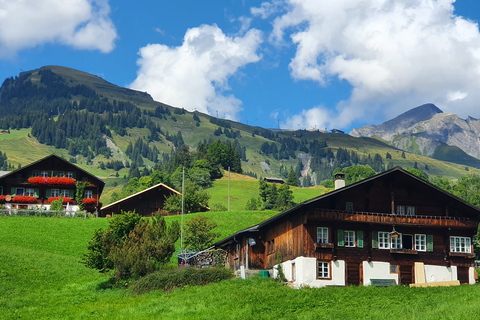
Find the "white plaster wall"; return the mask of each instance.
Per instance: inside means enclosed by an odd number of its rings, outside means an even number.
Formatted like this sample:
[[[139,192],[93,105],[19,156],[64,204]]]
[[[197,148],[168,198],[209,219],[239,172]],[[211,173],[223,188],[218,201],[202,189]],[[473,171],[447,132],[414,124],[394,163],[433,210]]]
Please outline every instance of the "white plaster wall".
[[[341,260],[331,262],[331,280],[323,280],[317,279],[317,258],[297,257],[296,259],[287,261],[282,263],[283,272],[288,281],[293,281],[292,268],[292,263],[295,262],[295,277],[294,286],[297,287],[306,286],[313,287],[338,286],[345,286],[345,261]],[[276,264],[273,271],[273,277],[276,277],[278,273]]]
[[[474,273],[476,272],[474,267],[470,267],[469,270],[469,284],[475,284],[475,280]]]
[[[425,275],[425,279],[426,283],[440,282],[445,281],[453,281],[458,279],[457,276],[457,267],[455,266],[450,267],[442,266],[428,265],[424,265]]]
[[[398,273],[390,273],[390,263],[386,262],[373,261],[371,262],[363,261],[363,283],[366,287],[371,284],[370,279],[394,279],[398,285],[399,280],[398,277]]]

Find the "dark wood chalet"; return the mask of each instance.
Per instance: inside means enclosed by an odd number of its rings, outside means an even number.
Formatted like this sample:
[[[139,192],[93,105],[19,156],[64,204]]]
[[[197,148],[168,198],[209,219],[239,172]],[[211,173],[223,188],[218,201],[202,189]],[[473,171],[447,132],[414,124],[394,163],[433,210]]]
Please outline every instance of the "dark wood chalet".
[[[176,194],[180,194],[179,192],[161,183],[127,197],[105,206],[102,209],[100,215],[104,217],[108,215],[112,216],[115,214],[119,214],[123,211],[134,211],[138,214],[144,216],[151,216],[158,212],[160,212],[163,208],[166,197]]]
[[[49,156],[27,165],[20,169],[5,174],[0,177],[0,203],[4,205],[7,209],[21,209],[42,208],[49,209],[52,201],[57,199],[62,196],[64,200],[64,206],[69,208],[69,210],[74,211],[78,210],[78,202],[83,201],[86,205],[86,210],[92,212],[98,209],[101,205],[99,199],[105,184],[102,180],[71,163],[53,154]],[[76,187],[77,181],[83,181],[87,182],[82,199],[76,199]]]
[[[287,279],[297,286],[320,287],[330,285],[368,285],[376,282],[404,284],[447,282],[474,283],[474,264],[473,237],[476,233],[480,215],[479,209],[398,167],[385,172],[302,203],[259,224],[236,233],[218,242],[215,246],[227,250],[227,265],[236,270],[242,269],[271,270],[275,274],[277,265],[280,260]]]

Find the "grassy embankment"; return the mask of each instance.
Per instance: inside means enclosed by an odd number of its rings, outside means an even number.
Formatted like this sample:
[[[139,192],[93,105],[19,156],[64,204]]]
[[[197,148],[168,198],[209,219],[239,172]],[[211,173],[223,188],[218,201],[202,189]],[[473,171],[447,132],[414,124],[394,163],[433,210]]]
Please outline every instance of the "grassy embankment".
[[[96,287],[106,279],[104,275],[84,267],[79,261],[86,244],[95,228],[107,226],[107,219],[75,219],[20,217],[0,217],[0,314],[2,319],[162,319],[281,319],[285,318],[302,319],[385,319],[393,316],[399,319],[474,319],[479,315],[480,303],[474,298],[480,294],[480,285],[443,288],[411,288],[402,286],[385,288],[363,287],[308,289],[295,290],[266,279],[255,278],[246,280],[236,279],[201,287],[189,287],[168,293],[155,292],[135,297],[125,290],[100,290]],[[221,229],[232,231],[232,225],[252,218],[256,213],[239,212],[226,214],[217,213],[217,221]],[[232,216],[236,216],[238,221],[232,221]],[[248,225],[257,223],[251,220]]]

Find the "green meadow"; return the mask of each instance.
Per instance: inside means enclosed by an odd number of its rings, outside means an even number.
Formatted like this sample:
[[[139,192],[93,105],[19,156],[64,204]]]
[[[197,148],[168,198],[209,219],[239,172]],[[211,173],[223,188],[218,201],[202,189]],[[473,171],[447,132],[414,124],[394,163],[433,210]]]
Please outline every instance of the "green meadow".
[[[305,288],[297,290],[277,283],[271,279],[254,278],[228,280],[202,287],[188,287],[165,293],[156,291],[136,297],[126,289],[100,289],[99,285],[106,281],[107,277],[93,270],[88,269],[79,262],[94,229],[108,226],[108,219],[88,219],[25,217],[0,217],[0,319],[231,319],[460,319],[476,319],[480,313],[480,285],[463,285],[458,287],[414,288],[403,286],[382,288],[370,287],[332,287],[319,289]],[[251,212],[212,213],[222,232],[235,232],[242,225],[251,225],[273,213],[264,212],[264,217]],[[166,220],[180,219],[177,215]]]

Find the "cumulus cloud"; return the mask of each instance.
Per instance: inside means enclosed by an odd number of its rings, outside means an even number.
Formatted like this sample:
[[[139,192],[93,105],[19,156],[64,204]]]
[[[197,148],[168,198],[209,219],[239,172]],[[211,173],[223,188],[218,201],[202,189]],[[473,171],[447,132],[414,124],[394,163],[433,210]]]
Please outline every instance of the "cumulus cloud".
[[[228,79],[236,73],[238,69],[248,64],[259,61],[261,57],[256,52],[262,40],[262,35],[260,31],[252,29],[242,36],[230,37],[226,35],[215,25],[204,25],[187,30],[182,46],[170,47],[160,44],[151,44],[141,48],[139,52],[140,58],[137,62],[139,68],[136,79],[130,86],[131,88],[148,92],[155,100],[178,107],[182,107],[191,111],[195,110],[216,115],[230,119],[237,119],[237,115],[241,108],[242,102],[232,95],[225,93],[229,90]]]
[[[273,20],[273,29],[270,39],[275,43],[288,41],[297,48],[289,66],[292,77],[296,80],[309,80],[328,87],[329,83],[336,80],[346,80],[352,87],[350,98],[338,105],[334,113],[328,113],[325,108],[317,107],[303,112],[287,121],[293,123],[303,117],[306,127],[310,127],[309,111],[320,119],[317,127],[326,122],[332,125],[348,124],[360,118],[369,119],[375,114],[381,115],[386,119],[426,102],[432,102],[447,112],[454,112],[464,117],[468,115],[478,116],[478,102],[480,98],[480,35],[477,24],[454,14],[454,0],[374,0],[353,1],[349,0],[286,0],[287,11]],[[262,4],[256,14],[266,16],[271,6]]]
[[[71,0],[67,1],[61,0],[0,0],[0,56],[13,56],[20,50],[33,47],[47,43],[58,43],[71,46],[78,49],[99,50],[105,53],[112,51],[117,34],[115,27],[109,17],[110,11],[108,0]]]

